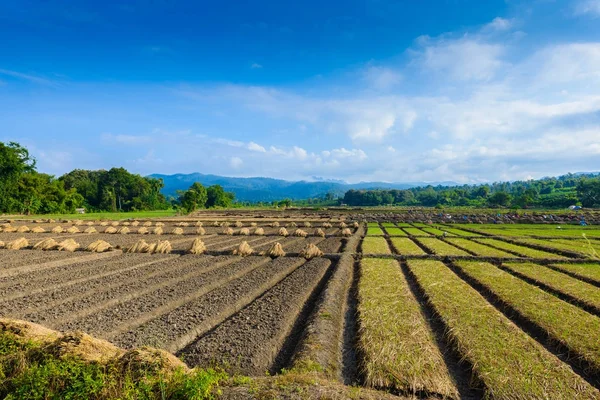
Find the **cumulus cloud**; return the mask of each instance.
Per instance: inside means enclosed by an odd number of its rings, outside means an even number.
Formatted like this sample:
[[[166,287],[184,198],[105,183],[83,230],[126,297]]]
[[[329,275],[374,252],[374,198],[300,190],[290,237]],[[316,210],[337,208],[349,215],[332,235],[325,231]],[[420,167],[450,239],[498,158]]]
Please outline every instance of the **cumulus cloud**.
[[[400,72],[391,68],[383,67],[369,66],[364,72],[364,78],[369,86],[378,90],[387,90],[392,88],[399,84],[402,80],[402,76]]]
[[[247,145],[247,148],[252,151],[261,152],[263,153],[266,152],[266,149],[262,146],[258,144],[253,142],[249,142]]]

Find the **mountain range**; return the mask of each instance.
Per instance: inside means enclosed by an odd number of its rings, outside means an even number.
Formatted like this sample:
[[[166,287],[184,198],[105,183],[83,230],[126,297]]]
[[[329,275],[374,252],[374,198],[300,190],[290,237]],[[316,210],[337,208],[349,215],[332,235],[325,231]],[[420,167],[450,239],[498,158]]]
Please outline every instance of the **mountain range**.
[[[197,173],[190,174],[175,174],[171,175],[155,174],[150,175],[151,177],[163,179],[164,183],[163,194],[167,196],[176,196],[177,190],[186,190],[195,182],[199,182],[205,186],[220,185],[227,191],[235,193],[236,200],[243,201],[257,202],[261,201],[267,202],[289,198],[295,200],[323,197],[328,193],[332,193],[337,196],[343,196],[345,192],[351,189],[406,189],[419,186],[434,185],[450,186],[458,184],[454,182],[420,182],[398,183],[376,182],[364,182],[352,184],[337,180],[325,180],[316,176],[314,181],[289,181],[270,178],[258,177],[243,178],[229,177]]]

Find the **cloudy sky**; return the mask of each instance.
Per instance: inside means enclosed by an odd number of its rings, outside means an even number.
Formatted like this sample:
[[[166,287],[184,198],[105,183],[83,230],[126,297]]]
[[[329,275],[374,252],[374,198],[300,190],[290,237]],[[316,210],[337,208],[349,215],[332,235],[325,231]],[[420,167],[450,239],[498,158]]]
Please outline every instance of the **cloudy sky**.
[[[141,174],[198,172],[232,176],[265,176],[296,180],[317,177],[350,181],[452,181],[468,183],[532,178],[600,169],[600,0],[485,0],[411,0],[261,1],[177,2],[166,0],[118,2],[32,1],[0,2],[0,141],[19,141],[37,158],[39,170],[58,175],[76,168],[96,169],[120,166]]]

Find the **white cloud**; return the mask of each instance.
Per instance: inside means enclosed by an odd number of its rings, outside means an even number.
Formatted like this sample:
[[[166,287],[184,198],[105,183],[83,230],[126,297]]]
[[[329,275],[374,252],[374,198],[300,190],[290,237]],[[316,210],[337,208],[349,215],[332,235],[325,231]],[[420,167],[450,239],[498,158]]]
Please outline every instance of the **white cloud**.
[[[261,69],[264,67],[261,64],[257,63],[252,63],[250,68],[253,69]]]
[[[252,151],[261,152],[263,153],[266,152],[266,149],[262,146],[258,144],[253,142],[249,142],[247,145],[247,148]]]
[[[505,31],[511,29],[513,26],[513,22],[512,20],[499,17],[497,17],[489,23],[484,26],[484,29],[492,30],[493,31]]]
[[[594,17],[600,17],[600,0],[581,0],[576,3],[574,11],[575,15],[590,15]]]
[[[230,165],[233,169],[237,169],[242,166],[243,162],[243,161],[241,158],[237,157],[231,157],[230,160]]]
[[[58,84],[56,81],[45,78],[40,77],[32,74],[27,74],[16,71],[4,69],[0,69],[0,75],[3,75],[31,82],[32,83],[48,86],[57,86]]]
[[[369,66],[364,72],[364,78],[368,85],[373,88],[379,90],[387,90],[392,88],[398,85],[402,80],[402,75],[397,71],[390,68],[383,67]]]
[[[102,140],[109,142],[114,142],[119,144],[130,145],[137,145],[142,144],[149,143],[153,141],[153,137],[146,135],[133,135],[119,134],[115,135],[110,133],[103,133],[101,136]]]

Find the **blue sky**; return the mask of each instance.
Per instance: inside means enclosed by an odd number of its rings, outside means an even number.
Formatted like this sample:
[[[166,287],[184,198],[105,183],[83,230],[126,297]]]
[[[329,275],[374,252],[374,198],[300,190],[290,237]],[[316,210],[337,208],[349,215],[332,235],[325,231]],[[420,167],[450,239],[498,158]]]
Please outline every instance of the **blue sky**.
[[[120,166],[141,174],[201,172],[232,176],[265,176],[288,179],[330,178],[350,181],[454,181],[467,183],[522,179],[582,171],[597,171],[600,152],[600,0],[551,1],[481,0],[245,2],[176,2],[164,0],[123,2],[47,1],[0,2],[0,141],[17,141],[27,146],[38,161],[39,170],[58,175],[76,168],[96,169]]]

